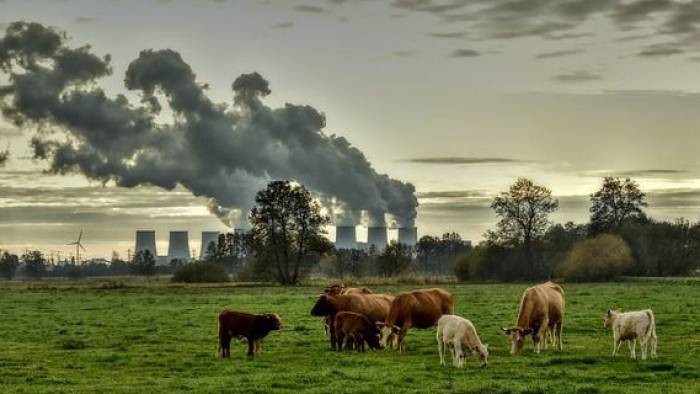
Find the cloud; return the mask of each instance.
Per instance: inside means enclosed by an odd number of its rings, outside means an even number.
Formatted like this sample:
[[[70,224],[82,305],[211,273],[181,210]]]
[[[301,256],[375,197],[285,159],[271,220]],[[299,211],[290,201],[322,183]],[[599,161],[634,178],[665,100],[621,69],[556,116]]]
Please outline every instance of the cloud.
[[[466,36],[466,32],[448,32],[446,33],[428,33],[428,35],[433,37],[440,38],[452,39],[463,38]]]
[[[275,24],[270,27],[273,29],[285,29],[290,28],[294,26],[294,23],[290,21],[285,21],[287,22],[280,22]]]
[[[456,58],[477,57],[481,55],[481,52],[471,49],[457,49],[452,52],[451,57]]]
[[[81,24],[86,23],[90,23],[95,21],[97,19],[94,17],[79,16],[74,19],[75,22]]]
[[[585,171],[578,173],[582,176],[593,177],[605,177],[636,178],[675,178],[682,175],[688,175],[689,171],[685,170],[669,169],[641,169],[639,170],[630,170],[616,171],[612,170],[594,171]]]
[[[410,57],[414,56],[415,53],[413,51],[409,51],[399,50],[401,51],[396,51],[392,52],[392,55],[396,57],[404,58],[406,57]]]
[[[302,4],[303,5],[295,5],[293,9],[298,12],[307,13],[325,13],[326,9],[322,7],[319,6]]]
[[[570,40],[594,36],[594,34],[592,33],[563,33],[561,34],[552,34],[544,36],[545,39],[552,40]]]
[[[435,191],[421,192],[417,193],[418,199],[447,199],[480,198],[491,198],[491,194],[485,191],[481,190],[451,190],[449,191]]]
[[[636,1],[628,2],[618,4],[610,17],[619,25],[627,25],[642,21],[650,20],[652,15],[661,12],[665,12],[670,10],[674,7],[674,2],[670,0],[640,0]]]
[[[664,57],[681,54],[685,52],[684,50],[680,48],[674,43],[666,43],[664,44],[656,44],[645,47],[645,48],[637,53],[637,56],[642,57]]]
[[[569,50],[562,50],[537,54],[535,57],[537,59],[546,59],[562,57],[577,54],[583,53],[583,50],[579,49],[571,49]]]
[[[461,165],[466,164],[497,164],[520,163],[524,163],[524,161],[509,158],[489,157],[425,157],[423,158],[412,158],[404,160],[406,162],[425,164]]]
[[[571,72],[563,73],[552,77],[552,80],[560,82],[588,82],[600,80],[603,78],[600,74],[596,74],[583,70],[577,70]]]

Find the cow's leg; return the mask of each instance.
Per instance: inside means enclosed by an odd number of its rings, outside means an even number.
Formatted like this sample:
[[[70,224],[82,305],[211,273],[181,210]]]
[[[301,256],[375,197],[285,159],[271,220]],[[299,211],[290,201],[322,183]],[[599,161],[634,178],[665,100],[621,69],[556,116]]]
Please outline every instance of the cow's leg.
[[[613,357],[615,357],[619,350],[619,349],[623,342],[623,340],[616,336],[614,337],[613,352]]]
[[[331,339],[335,342],[332,343],[332,349],[339,352],[342,351],[344,343],[345,338],[344,334],[340,333],[340,335],[333,335]]]
[[[332,315],[330,316],[329,325],[330,336],[331,348],[332,350],[336,350],[336,344],[337,342],[335,336],[335,328],[334,323],[335,317],[336,316]]]
[[[657,338],[654,332],[652,335],[650,338],[651,344],[651,358],[656,358],[657,356]]]
[[[555,339],[557,348],[559,352],[563,351],[562,340],[562,331],[563,321],[560,320],[557,324],[556,326],[555,333],[556,337]]]
[[[230,349],[231,337],[227,335],[225,335],[220,338],[221,355],[223,359],[224,358],[230,357]]]
[[[455,340],[452,345],[454,349],[454,353],[453,366],[457,367],[458,368],[462,368],[464,364],[463,362],[464,352],[463,348],[462,347],[461,342]]]
[[[247,356],[252,358],[254,355],[255,340],[251,337],[249,337],[247,338],[248,344],[248,349]]]
[[[438,350],[440,361],[440,365],[445,365],[444,354],[444,345],[443,338],[441,334],[441,332],[437,332],[436,338],[438,345]]]
[[[632,359],[636,359],[636,338],[635,338],[628,340],[628,342],[630,353],[630,358]]]
[[[648,340],[649,338],[642,337],[640,340],[641,360],[646,360],[647,356],[647,350]]]

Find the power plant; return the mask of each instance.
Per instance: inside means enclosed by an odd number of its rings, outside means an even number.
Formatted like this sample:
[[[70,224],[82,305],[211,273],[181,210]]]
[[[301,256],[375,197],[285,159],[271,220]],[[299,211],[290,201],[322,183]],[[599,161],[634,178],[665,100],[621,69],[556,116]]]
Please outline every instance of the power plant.
[[[189,246],[188,231],[171,231],[169,234],[169,243],[167,259],[169,262],[173,260],[187,261],[191,260]]]
[[[142,252],[148,250],[155,258],[157,255],[155,231],[149,230],[136,230],[136,238],[135,253]]]
[[[220,233],[217,231],[203,231],[201,234],[200,258],[200,259],[205,258],[209,249],[209,245],[212,243],[217,244],[219,235]]]
[[[388,241],[387,227],[383,226],[374,226],[372,227],[368,227],[368,235],[367,242],[368,248],[374,246],[376,252],[379,253],[383,252],[387,245]]]
[[[356,235],[356,226],[336,226],[336,238],[335,245],[336,249],[354,249],[358,247]]]
[[[398,227],[398,243],[408,246],[413,247],[417,244],[417,227]]]

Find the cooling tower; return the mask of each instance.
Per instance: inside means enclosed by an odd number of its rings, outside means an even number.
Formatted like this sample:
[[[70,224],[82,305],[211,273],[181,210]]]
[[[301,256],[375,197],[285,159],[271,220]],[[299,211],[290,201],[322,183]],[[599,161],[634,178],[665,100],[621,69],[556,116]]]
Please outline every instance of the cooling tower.
[[[138,252],[147,250],[156,258],[157,254],[155,235],[155,231],[149,230],[136,230],[136,242],[135,246],[134,253],[138,253]]]
[[[403,244],[407,246],[414,247],[417,242],[417,227],[399,227],[398,230],[398,243]]]
[[[386,248],[387,244],[387,228],[383,226],[381,227],[368,227],[368,239],[367,243],[369,249],[373,244],[377,253],[381,253]]]
[[[209,245],[213,242],[216,245],[218,241],[219,233],[218,231],[203,231],[201,236],[200,259],[205,257],[209,249]]]
[[[171,231],[169,237],[168,258],[168,262],[171,262],[173,260],[183,260],[188,261],[191,259],[190,255],[188,235],[188,231]]]
[[[356,226],[336,226],[336,238],[335,245],[336,249],[353,249],[357,248],[356,230]]]

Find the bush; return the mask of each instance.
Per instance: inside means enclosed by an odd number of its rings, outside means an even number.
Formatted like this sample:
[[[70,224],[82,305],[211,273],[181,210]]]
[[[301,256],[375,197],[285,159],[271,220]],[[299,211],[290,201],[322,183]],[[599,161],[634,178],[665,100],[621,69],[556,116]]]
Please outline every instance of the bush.
[[[456,261],[454,271],[459,281],[472,281],[485,279],[482,276],[482,271],[481,269],[486,259],[486,248],[481,247],[477,247],[467,254],[462,256]]]
[[[213,262],[196,262],[190,264],[184,265],[177,268],[172,278],[172,282],[197,283],[218,283],[230,281],[229,275],[223,267]]]
[[[630,249],[626,242],[618,236],[609,234],[602,234],[591,239],[577,243],[569,253],[565,261],[560,268],[562,277],[567,280],[578,281],[604,281],[613,279],[623,274],[633,266],[633,262]]]

